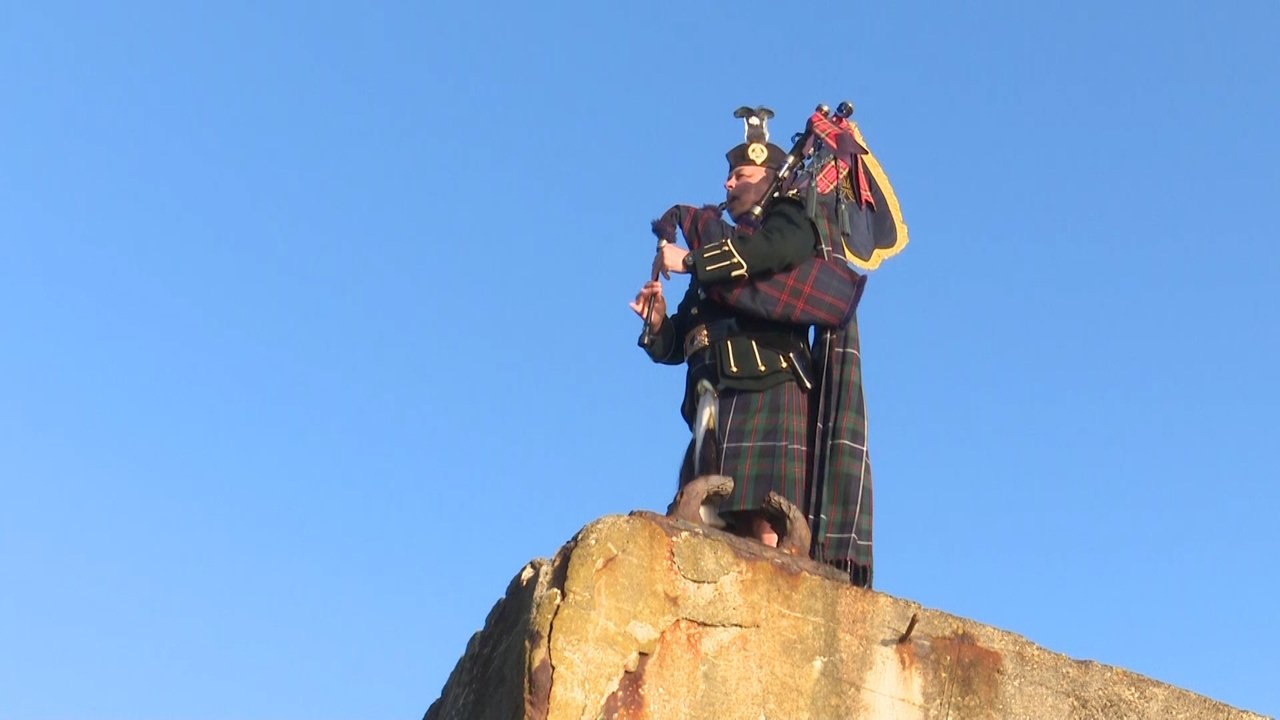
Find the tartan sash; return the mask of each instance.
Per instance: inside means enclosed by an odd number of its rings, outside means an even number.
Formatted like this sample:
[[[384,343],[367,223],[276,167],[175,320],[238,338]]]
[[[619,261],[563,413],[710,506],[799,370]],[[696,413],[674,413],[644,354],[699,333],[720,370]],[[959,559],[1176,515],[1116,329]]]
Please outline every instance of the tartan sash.
[[[857,321],[855,316],[845,327],[817,332],[813,350],[815,373],[820,379],[810,398],[810,445],[812,449],[805,510],[811,521],[814,559],[848,568],[859,566],[857,576],[870,588],[873,575],[873,511],[872,472],[868,449],[868,432]]]
[[[793,268],[764,277],[751,277],[735,282],[718,284],[705,288],[708,297],[726,306],[753,317],[796,324],[832,328],[844,327],[854,315],[867,278],[858,273],[844,260],[834,257],[830,260],[814,256]],[[660,239],[674,242],[677,227],[683,235],[690,250],[731,237],[736,233],[749,234],[752,228],[745,225],[735,227],[722,219],[720,207],[709,205],[702,206],[674,205],[652,224],[653,233]]]
[[[815,335],[813,353],[816,374],[820,379],[810,398],[810,440],[811,454],[805,510],[811,520],[814,559],[850,570],[852,583],[871,588],[874,571],[872,534],[873,516],[872,474],[867,442],[868,432],[857,320],[855,314],[838,328],[820,329]],[[841,237],[841,224],[834,216],[834,193],[820,199],[816,206],[819,230],[832,250],[833,260],[841,263],[851,261],[852,252],[845,242],[837,242]]]

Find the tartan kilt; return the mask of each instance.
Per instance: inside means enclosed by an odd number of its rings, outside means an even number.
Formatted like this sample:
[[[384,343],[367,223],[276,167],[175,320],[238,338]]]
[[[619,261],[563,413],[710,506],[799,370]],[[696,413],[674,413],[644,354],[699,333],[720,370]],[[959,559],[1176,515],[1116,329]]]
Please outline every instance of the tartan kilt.
[[[759,392],[724,388],[718,392],[718,414],[716,431],[719,450],[719,466],[714,472],[732,477],[735,490],[718,506],[721,513],[757,510],[764,506],[765,497],[773,490],[799,507],[804,508],[807,489],[807,472],[809,399],[793,379]]]

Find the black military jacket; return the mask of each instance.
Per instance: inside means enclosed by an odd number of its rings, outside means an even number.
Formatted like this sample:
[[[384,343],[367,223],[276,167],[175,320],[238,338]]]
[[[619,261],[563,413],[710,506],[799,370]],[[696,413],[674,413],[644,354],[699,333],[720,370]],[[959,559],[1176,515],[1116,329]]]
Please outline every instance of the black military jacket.
[[[673,365],[689,362],[682,415],[692,424],[694,389],[699,379],[708,379],[715,388],[762,390],[788,381],[810,378],[808,327],[746,316],[705,297],[702,288],[715,283],[734,283],[793,268],[820,251],[820,235],[801,202],[789,197],[780,197],[775,200],[754,234],[735,234],[729,238],[694,251],[694,270],[687,290],[674,315],[668,316],[645,349],[654,362]]]

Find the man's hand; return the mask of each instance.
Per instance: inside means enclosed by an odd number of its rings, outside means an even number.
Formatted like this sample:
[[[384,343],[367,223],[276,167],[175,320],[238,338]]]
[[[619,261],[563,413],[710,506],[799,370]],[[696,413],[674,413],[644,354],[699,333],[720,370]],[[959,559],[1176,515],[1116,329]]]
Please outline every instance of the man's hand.
[[[670,279],[670,273],[686,274],[688,272],[683,263],[689,252],[672,243],[666,243],[660,248],[655,257],[652,270],[655,274],[660,271],[664,279]]]
[[[666,318],[666,304],[662,292],[661,283],[657,281],[650,281],[644,285],[630,306],[642,319],[648,314],[648,305],[653,304],[653,311],[649,326],[652,333],[656,334],[659,330]]]

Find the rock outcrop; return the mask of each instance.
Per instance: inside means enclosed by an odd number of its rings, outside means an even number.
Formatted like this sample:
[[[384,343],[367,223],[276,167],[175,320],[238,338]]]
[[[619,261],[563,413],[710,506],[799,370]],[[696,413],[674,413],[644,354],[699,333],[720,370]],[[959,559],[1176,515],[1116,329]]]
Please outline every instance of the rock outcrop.
[[[879,593],[852,587],[837,573],[746,540],[644,511],[607,517],[588,525],[551,560],[534,560],[519,573],[471,641],[439,697],[426,712],[424,720],[711,718],[719,720],[895,718],[1004,719],[1241,719],[1262,717],[1118,668],[1071,659],[1039,647],[1021,637]]]

